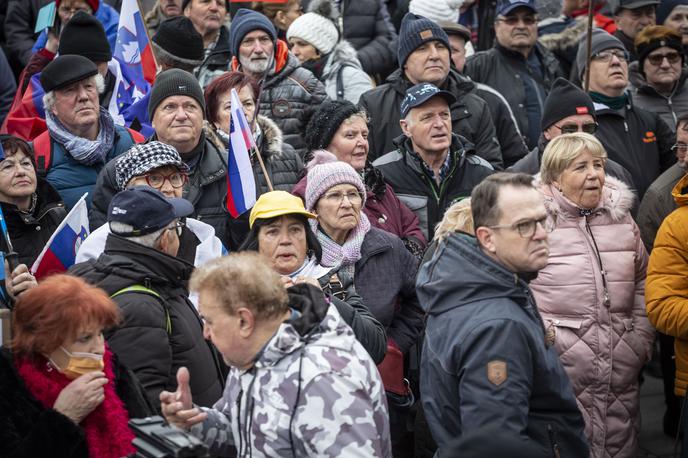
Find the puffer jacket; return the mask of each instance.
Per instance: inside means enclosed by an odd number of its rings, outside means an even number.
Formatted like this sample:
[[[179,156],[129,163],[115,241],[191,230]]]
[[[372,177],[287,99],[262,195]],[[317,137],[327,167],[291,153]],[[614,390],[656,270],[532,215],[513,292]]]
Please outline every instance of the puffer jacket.
[[[327,304],[321,291],[309,285],[301,284],[289,289],[290,307],[300,313],[282,323],[257,356],[252,367],[247,370],[231,368],[223,395],[211,409],[203,409],[208,415],[204,421],[191,428],[191,433],[205,442],[212,456],[233,456],[232,445],[237,448],[238,456],[267,457],[331,457],[356,456],[391,458],[388,414],[384,389],[375,365],[334,307]]]
[[[548,264],[530,284],[547,332],[548,339],[553,342],[571,382],[586,423],[586,433],[593,457],[616,456],[637,456],[640,427],[638,375],[651,354],[654,331],[647,318],[644,303],[644,292],[647,255],[637,227],[630,214],[634,198],[627,186],[617,179],[607,176],[601,201],[590,216],[581,216],[577,207],[552,185],[538,184],[549,215],[556,220],[556,228],[549,236],[550,254]]]
[[[474,93],[475,85],[470,79],[454,70],[450,70],[446,79],[438,88],[453,93],[457,99],[451,106],[452,132],[462,136],[475,145],[476,154],[492,164],[496,169],[502,169],[503,165],[502,155],[496,132],[487,103]],[[405,96],[407,90],[414,85],[404,75],[400,68],[388,77],[386,83],[362,95],[359,104],[370,116],[369,129],[370,133],[368,138],[370,150],[369,159],[372,161],[396,149],[394,141],[402,132],[399,122],[400,118],[399,107]]]
[[[648,84],[645,77],[640,71],[638,61],[629,64],[629,79],[632,86],[633,99],[637,106],[651,112],[657,113],[670,128],[675,132],[678,117],[688,112],[688,67],[683,67],[681,73],[680,77],[674,89],[670,95],[666,96],[660,93],[653,87]]]
[[[350,43],[346,41],[340,41],[331,52],[323,69],[320,80],[324,82],[327,95],[331,100],[345,99],[357,105],[362,94],[373,88],[372,81],[362,68],[360,62],[356,56],[356,52]],[[337,86],[339,80],[341,83],[343,92],[340,96],[337,92]]]
[[[656,237],[648,266],[646,290],[646,304],[649,321],[662,333],[675,337],[675,347],[676,367],[674,391],[676,395],[682,398],[686,395],[688,384],[688,322],[685,318],[685,311],[688,306],[688,244],[688,176],[684,176],[675,186],[672,193],[678,207],[662,223]]]
[[[281,130],[284,136],[284,141],[290,144],[302,158],[307,151],[302,136],[308,121],[313,113],[327,97],[324,85],[308,70],[302,67],[298,59],[290,53],[285,42],[277,40],[273,66],[262,82],[259,107],[259,113],[273,120]],[[238,58],[233,56],[231,66],[232,70],[241,70]]]

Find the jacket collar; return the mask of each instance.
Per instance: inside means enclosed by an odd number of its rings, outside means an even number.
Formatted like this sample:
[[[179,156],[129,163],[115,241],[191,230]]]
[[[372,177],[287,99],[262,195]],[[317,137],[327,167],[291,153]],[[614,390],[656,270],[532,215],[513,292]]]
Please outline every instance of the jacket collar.
[[[394,139],[395,143],[404,157],[404,161],[415,173],[425,173],[423,169],[423,165],[419,156],[414,152],[411,140],[403,134]],[[456,134],[452,133],[452,141],[449,150],[450,163],[452,167],[458,160],[458,165],[462,166],[466,153],[474,153],[473,145],[464,138]]]
[[[446,90],[453,93],[457,98],[455,105],[463,104],[462,96],[470,92],[475,89],[475,83],[467,76],[458,73],[455,69],[451,68],[446,78],[438,87],[442,90]],[[385,81],[399,93],[405,95],[406,91],[414,85],[405,75],[401,69],[396,69]]]
[[[6,219],[8,226],[13,227],[29,224],[34,225],[41,223],[41,221],[50,211],[60,211],[63,215],[67,214],[60,196],[54,188],[43,178],[37,176],[37,186],[36,191],[37,197],[36,210],[31,214],[27,214],[20,212],[16,205],[7,203],[1,203],[3,213]]]

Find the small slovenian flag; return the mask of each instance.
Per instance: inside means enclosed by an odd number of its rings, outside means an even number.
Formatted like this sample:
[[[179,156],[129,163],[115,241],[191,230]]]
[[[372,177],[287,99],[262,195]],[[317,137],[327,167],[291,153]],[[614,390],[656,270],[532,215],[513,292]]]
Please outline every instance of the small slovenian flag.
[[[231,105],[230,136],[228,156],[227,193],[227,208],[232,217],[236,218],[254,206],[256,200],[256,185],[249,153],[252,148],[256,148],[255,142],[243,110],[243,106],[240,101],[236,89],[231,89]]]

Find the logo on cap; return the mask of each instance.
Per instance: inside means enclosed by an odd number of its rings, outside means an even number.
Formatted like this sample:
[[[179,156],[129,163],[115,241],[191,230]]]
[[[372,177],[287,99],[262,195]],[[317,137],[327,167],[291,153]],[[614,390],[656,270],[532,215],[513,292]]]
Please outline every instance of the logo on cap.
[[[111,214],[115,215],[116,214],[126,214],[127,212],[127,210],[126,209],[122,209],[116,206],[114,207],[113,208]]]
[[[424,40],[433,37],[433,33],[431,29],[427,29],[420,32],[419,31],[420,38]]]
[[[584,106],[580,107],[576,107],[576,113],[580,115],[585,114],[589,114],[588,108]]]
[[[178,88],[178,90],[182,91],[186,91],[187,90],[187,86],[185,85],[179,85]]]

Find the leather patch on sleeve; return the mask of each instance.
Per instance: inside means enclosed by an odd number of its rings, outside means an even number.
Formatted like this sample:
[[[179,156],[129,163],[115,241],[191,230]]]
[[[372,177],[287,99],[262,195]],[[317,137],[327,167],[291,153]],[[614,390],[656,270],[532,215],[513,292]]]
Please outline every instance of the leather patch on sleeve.
[[[487,363],[487,378],[492,384],[496,386],[500,386],[503,382],[507,380],[508,376],[507,363],[501,360],[494,360]]]

